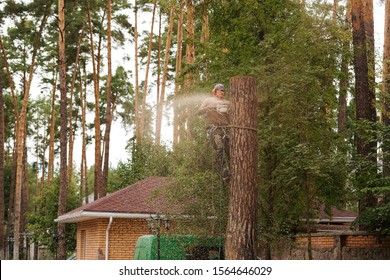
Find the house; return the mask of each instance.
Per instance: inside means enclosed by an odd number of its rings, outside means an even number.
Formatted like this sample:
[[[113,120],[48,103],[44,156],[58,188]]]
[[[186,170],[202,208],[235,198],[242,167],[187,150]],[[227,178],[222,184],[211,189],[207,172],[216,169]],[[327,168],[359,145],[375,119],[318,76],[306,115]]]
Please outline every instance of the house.
[[[77,239],[76,258],[82,260],[94,260],[98,259],[117,260],[125,260],[133,258],[135,244],[139,236],[151,233],[148,227],[148,219],[156,216],[159,212],[163,203],[159,192],[168,185],[170,179],[163,177],[149,177],[90,203],[73,210],[58,217],[55,221],[61,223],[77,223]],[[151,204],[152,197],[155,198]]]
[[[316,225],[316,232],[330,232],[351,231],[351,227],[354,221],[357,217],[359,213],[345,209],[340,210],[335,207],[331,207],[331,214],[326,213],[324,205],[321,205],[320,211],[318,219],[315,219]]]

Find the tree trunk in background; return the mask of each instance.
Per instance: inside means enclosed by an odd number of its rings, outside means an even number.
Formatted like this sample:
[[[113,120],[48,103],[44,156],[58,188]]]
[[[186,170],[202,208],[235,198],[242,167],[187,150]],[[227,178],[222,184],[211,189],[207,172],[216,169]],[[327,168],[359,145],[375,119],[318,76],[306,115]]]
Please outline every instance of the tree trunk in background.
[[[209,1],[205,1],[201,4],[202,18],[203,18],[202,23],[202,28],[200,41],[202,49],[208,49],[209,47],[209,43],[208,45],[210,35],[209,16],[209,5],[210,5]],[[208,66],[210,61],[206,61],[202,70],[203,74],[201,78],[202,82],[210,81],[209,80],[209,74],[208,74],[210,71]]]
[[[22,183],[22,190],[21,205],[20,226],[20,233],[25,233],[27,221],[27,214],[29,206],[29,201],[28,196],[29,198],[29,192],[27,176],[28,172],[27,150],[27,145],[25,144],[23,155],[23,163],[24,169]],[[22,249],[21,253],[22,251],[21,259],[26,259],[26,249],[24,241],[24,237],[22,234],[21,238],[22,244],[21,243]],[[27,143],[27,125],[26,127],[25,138],[24,143]]]
[[[350,46],[350,42],[349,38],[345,38],[342,43],[343,45],[342,50],[341,75],[339,85],[339,101],[338,124],[338,133],[342,133],[346,130],[347,114],[347,96],[349,80],[349,70],[348,55]],[[347,0],[346,8],[345,23],[345,29],[350,31],[351,25],[351,16],[350,5],[349,0]]]
[[[73,98],[78,69],[79,69],[79,60],[82,40],[84,36],[84,31],[85,27],[84,22],[83,23],[78,43],[77,48],[76,57],[73,70],[71,85],[70,89],[69,112],[69,140],[68,163],[68,182],[72,182],[73,166],[73,158],[74,142],[73,138],[74,136],[73,129],[73,125],[72,121],[73,117]]]
[[[99,62],[95,63],[95,55],[93,37],[93,31],[90,10],[89,1],[87,4],[87,12],[89,25],[90,41],[91,52],[93,71],[94,92],[95,100],[95,118],[94,122],[95,132],[95,153],[94,176],[94,200],[99,199],[100,195],[100,188],[102,179],[101,166],[101,145],[100,110],[100,106],[99,108],[100,100],[99,85],[98,78],[98,74]]]
[[[193,64],[195,63],[195,10],[193,0],[186,0],[186,13],[187,17],[185,26],[186,34],[185,40],[186,44],[185,62],[188,69],[191,69]],[[187,105],[184,105],[181,112],[180,131],[180,138],[191,140],[191,125],[190,121],[191,117],[191,113]],[[188,70],[184,76],[183,87],[184,85],[184,94],[190,94],[192,87],[194,83],[194,73],[192,70]]]
[[[85,203],[89,203],[88,198],[89,193],[88,188],[87,164],[86,151],[87,142],[86,141],[86,93],[84,93],[83,81],[80,73],[80,105],[82,113],[81,119],[82,133],[81,132],[82,140],[82,152],[81,156],[80,177],[80,198],[79,196],[80,205],[82,205],[83,195],[84,195],[86,200]],[[86,76],[84,70],[84,77]]]
[[[19,118],[19,112],[16,98],[15,93],[14,84],[12,78],[11,72],[10,71],[6,53],[1,37],[0,35],[0,49],[2,53],[2,58],[4,62],[5,70],[6,68],[7,77],[9,82],[9,86],[11,91],[12,100],[15,116],[15,136],[17,132],[17,125]]]
[[[375,96],[376,85],[375,82],[375,50],[374,29],[373,6],[373,0],[363,0],[364,21],[365,29],[367,50],[368,72],[369,87],[370,93]]]
[[[67,183],[67,141],[68,124],[67,109],[66,70],[65,41],[65,13],[64,0],[58,0],[58,13],[59,35],[59,72],[60,94],[60,185],[58,203],[58,217],[66,213]],[[66,260],[66,248],[65,223],[57,223],[57,259],[62,260]]]
[[[134,12],[134,22],[135,20],[134,29],[134,43],[135,51],[134,49],[135,65],[135,122],[135,130],[136,142],[139,143],[140,137],[140,127],[139,106],[139,78],[138,51],[138,12],[137,1],[135,1]]]
[[[257,259],[257,224],[258,196],[257,173],[258,151],[257,123],[258,117],[257,82],[255,78],[249,77],[234,77],[231,80],[230,123],[231,121],[230,136],[230,190],[228,214],[228,220],[226,236],[226,259],[236,260]]]
[[[385,5],[384,33],[383,61],[382,86],[382,110],[381,115],[384,126],[390,126],[390,0],[386,0]],[[383,171],[384,175],[389,176],[390,174],[390,149],[389,144],[384,145],[384,156]],[[386,139],[385,143],[389,143],[390,139]]]
[[[108,179],[109,159],[110,142],[110,138],[112,119],[112,111],[111,92],[112,70],[112,63],[111,50],[112,46],[111,39],[111,0],[107,0],[107,68],[108,66],[107,73],[107,88],[106,92],[107,96],[106,112],[106,128],[104,138],[104,160],[102,182],[102,191],[101,189],[102,196],[105,196],[107,192]]]
[[[160,146],[161,138],[161,132],[163,112],[163,107],[165,96],[166,85],[168,73],[168,66],[170,55],[170,50],[172,38],[172,33],[174,21],[174,7],[173,5],[170,9],[169,21],[168,32],[166,42],[164,62],[162,78],[161,91],[157,105],[157,111],[156,134],[156,144]]]
[[[337,21],[337,16],[339,4],[339,1],[338,0],[334,0],[333,3],[333,11],[332,15],[333,17],[333,21],[337,22],[335,21]]]
[[[370,81],[368,53],[367,46],[368,42],[366,30],[365,15],[364,8],[362,0],[352,0],[351,3],[352,18],[353,36],[354,56],[355,85],[356,105],[356,117],[358,121],[376,122],[375,99],[375,95]],[[376,143],[369,140],[362,129],[357,133],[357,153],[361,156],[373,161],[377,160],[374,154]],[[375,206],[375,197],[368,192],[363,199],[359,202],[359,213],[362,213],[367,207]]]
[[[51,107],[50,131],[49,144],[49,152],[48,173],[48,181],[49,185],[52,182],[54,174],[54,156],[55,132],[55,102],[57,83],[57,73],[56,71],[55,76],[53,83]]]
[[[155,17],[156,8],[157,4],[157,0],[154,1],[151,29],[149,35],[148,55],[147,58],[145,74],[144,88],[143,91],[141,119],[140,128],[140,139],[141,139],[145,136],[146,126],[146,102],[148,86],[148,81],[150,65],[152,48],[153,38],[153,33]]]
[[[174,102],[174,110],[173,133],[173,148],[179,143],[179,127],[180,113],[181,109],[180,109],[178,101],[181,88],[179,81],[181,73],[182,63],[182,51],[183,29],[183,23],[184,11],[183,7],[185,1],[181,0],[179,8],[179,16],[177,26],[177,43],[175,75],[175,79]]]
[[[16,98],[15,93],[14,85],[9,67],[6,52],[0,35],[0,48],[2,55],[2,57],[6,71],[12,98],[13,105],[15,117],[15,125],[14,130],[15,136],[14,143],[14,147],[12,159],[12,167],[10,185],[9,196],[9,200],[8,198],[9,203],[7,211],[7,224],[12,225],[14,218],[14,202],[16,179],[16,173],[17,159],[16,152],[17,142],[16,142],[18,131],[19,114],[17,102]],[[11,237],[12,226],[6,227],[5,236],[6,239],[5,258],[9,260],[11,255],[8,237]]]
[[[3,94],[3,64],[0,59],[0,259],[3,260],[5,259],[4,241],[5,223],[4,218],[5,220],[4,185],[4,165],[5,161],[4,146],[4,127]],[[0,48],[0,58],[1,60],[2,52]]]
[[[13,251],[14,253],[13,258],[18,261],[19,257],[20,235],[21,208],[22,188],[24,172],[23,159],[24,148],[26,147],[25,141],[24,143],[27,118],[27,110],[31,86],[33,78],[35,67],[36,60],[38,51],[40,47],[40,40],[48,17],[46,12],[42,17],[40,24],[39,30],[34,44],[34,48],[32,52],[32,57],[30,66],[29,71],[28,80],[25,80],[24,91],[21,113],[19,119],[17,123],[16,144],[16,156],[17,160],[16,167],[16,173],[14,212],[14,246]]]
[[[156,91],[156,99],[157,109],[158,107],[160,98],[161,86],[161,62],[162,42],[162,8],[160,7],[159,11],[158,30],[157,51],[157,66]],[[157,129],[158,131],[157,125],[158,121],[157,112],[156,117],[156,139],[157,137]]]

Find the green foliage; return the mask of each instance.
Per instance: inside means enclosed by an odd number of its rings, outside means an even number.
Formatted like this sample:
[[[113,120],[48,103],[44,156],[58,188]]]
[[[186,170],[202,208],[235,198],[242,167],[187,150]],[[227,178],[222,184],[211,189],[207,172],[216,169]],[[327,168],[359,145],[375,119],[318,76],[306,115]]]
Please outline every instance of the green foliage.
[[[337,60],[339,49],[337,36],[341,30],[336,30],[327,16],[309,16],[291,6],[290,13],[283,13],[283,18],[275,18],[275,25],[266,32],[260,44],[260,57],[256,70],[259,83],[259,99],[261,103],[259,119],[259,154],[260,190],[259,236],[270,246],[276,245],[285,235],[295,232],[303,220],[317,218],[320,204],[339,206],[345,201],[345,185],[348,172],[346,167],[347,157],[345,144],[336,132],[335,113],[337,109],[336,89],[333,82],[337,77]]]
[[[374,208],[367,208],[355,221],[355,225],[363,226],[367,231],[379,234],[384,235],[390,236],[390,202],[387,197],[384,201]],[[388,186],[387,189],[387,193],[389,193],[390,189]]]
[[[169,175],[170,161],[170,153],[167,149],[167,147],[157,145],[149,142],[145,142],[141,144],[136,144],[134,140],[133,140],[130,151],[131,151],[130,158],[125,162],[120,162],[115,170],[111,172],[110,171],[108,192],[111,192],[132,184],[138,181],[146,178],[150,176],[160,176],[164,177]]]
[[[213,165],[213,151],[204,133],[201,141],[186,141],[182,142],[175,147],[175,151],[172,156],[172,161],[171,165],[172,169],[171,174],[174,179],[174,182],[166,193],[166,198],[170,205],[175,211],[174,217],[178,224],[178,230],[188,234],[189,233],[200,235],[224,235],[227,219],[228,186],[223,184],[216,170]],[[183,216],[191,218],[182,219]]]
[[[377,150],[372,151],[372,154],[367,157],[354,156],[352,163],[353,171],[350,175],[351,184],[354,186],[355,200],[360,200],[366,197],[372,197],[379,198],[379,203],[374,207],[367,207],[358,217],[353,224],[357,227],[361,227],[370,232],[376,233],[380,235],[390,235],[390,174],[389,170],[390,158],[390,141],[390,127],[364,122],[356,124],[357,130],[364,130],[364,134],[372,141],[380,143],[379,148],[380,153],[377,158]]]
[[[33,202],[35,206],[28,214],[28,230],[32,235],[32,240],[41,245],[47,245],[54,258],[56,250],[57,243],[56,245],[57,223],[53,221],[58,217],[58,206],[59,184],[59,177],[56,176],[52,185],[46,186],[43,190],[41,195],[37,194]],[[66,246],[67,254],[70,255],[76,248],[76,224],[66,224],[65,230],[66,240]],[[79,206],[78,203],[77,188],[75,184],[70,184],[67,189],[67,211],[73,210]]]
[[[202,64],[199,65],[199,72],[206,68],[209,72],[205,74],[210,80],[215,81],[226,82],[230,77],[238,75],[254,75],[261,59],[263,55],[263,49],[261,45],[265,38],[269,34],[274,34],[283,30],[289,32],[285,29],[290,27],[289,22],[296,14],[296,5],[289,1],[277,0],[279,1],[263,1],[247,0],[245,1],[216,1],[216,4],[210,6],[210,39],[207,45],[203,62],[207,64],[207,68]]]

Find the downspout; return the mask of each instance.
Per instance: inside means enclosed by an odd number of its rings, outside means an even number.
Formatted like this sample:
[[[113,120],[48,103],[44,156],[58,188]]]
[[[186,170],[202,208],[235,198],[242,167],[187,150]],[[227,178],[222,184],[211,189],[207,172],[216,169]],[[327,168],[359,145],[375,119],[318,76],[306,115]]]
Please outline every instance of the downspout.
[[[108,260],[109,244],[109,232],[113,219],[113,217],[111,216],[109,217],[109,221],[106,231],[106,249],[105,260]]]

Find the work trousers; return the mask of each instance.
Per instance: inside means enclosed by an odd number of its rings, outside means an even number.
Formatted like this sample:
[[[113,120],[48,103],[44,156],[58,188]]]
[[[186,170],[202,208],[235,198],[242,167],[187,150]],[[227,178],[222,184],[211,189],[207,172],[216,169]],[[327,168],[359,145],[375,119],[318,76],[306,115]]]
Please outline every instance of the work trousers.
[[[210,137],[211,143],[215,151],[215,157],[214,162],[216,170],[223,176],[225,176],[228,169],[228,164],[230,160],[229,141],[229,132],[227,127],[213,126],[208,129],[208,133]]]

